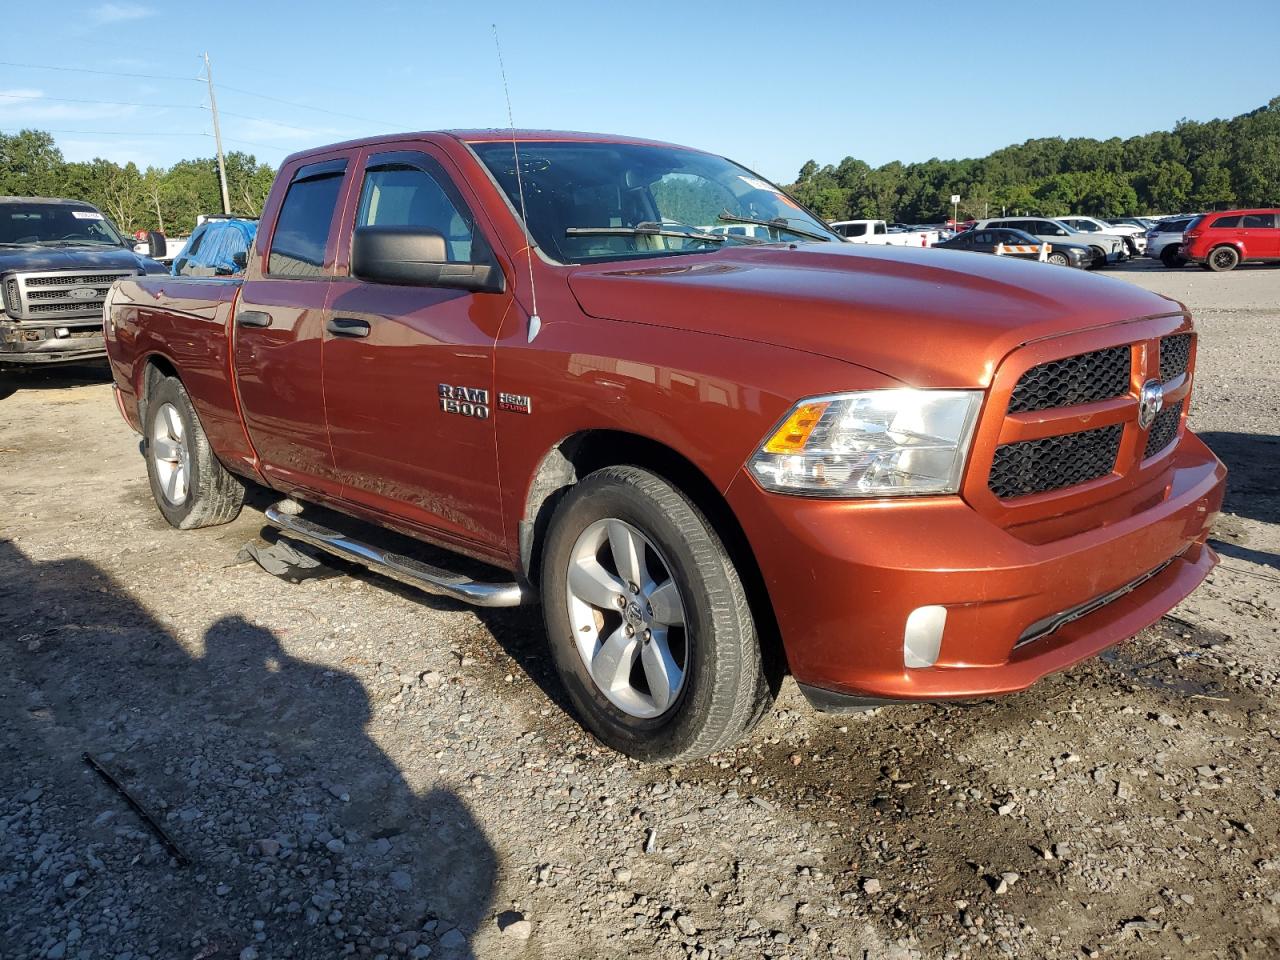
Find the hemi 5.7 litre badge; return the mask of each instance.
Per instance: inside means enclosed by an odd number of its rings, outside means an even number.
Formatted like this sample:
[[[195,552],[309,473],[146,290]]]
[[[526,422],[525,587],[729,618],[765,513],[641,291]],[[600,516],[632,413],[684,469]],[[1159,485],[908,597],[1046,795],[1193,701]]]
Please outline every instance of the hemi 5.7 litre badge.
[[[489,392],[485,389],[451,385],[442,383],[438,387],[440,407],[442,412],[483,419],[490,417]]]
[[[529,396],[499,391],[498,406],[500,410],[519,413],[527,415],[531,413],[532,404]]]

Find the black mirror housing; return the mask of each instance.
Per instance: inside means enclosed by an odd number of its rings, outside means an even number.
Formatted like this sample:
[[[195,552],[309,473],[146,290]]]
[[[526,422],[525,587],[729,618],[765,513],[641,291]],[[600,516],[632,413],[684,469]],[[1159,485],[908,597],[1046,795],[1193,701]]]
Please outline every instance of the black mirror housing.
[[[402,226],[364,226],[355,229],[352,242],[351,269],[353,276],[370,282],[405,285],[432,286],[501,294],[505,289],[505,277],[496,264],[490,262],[474,263],[448,262],[445,238],[437,231],[423,228]]]

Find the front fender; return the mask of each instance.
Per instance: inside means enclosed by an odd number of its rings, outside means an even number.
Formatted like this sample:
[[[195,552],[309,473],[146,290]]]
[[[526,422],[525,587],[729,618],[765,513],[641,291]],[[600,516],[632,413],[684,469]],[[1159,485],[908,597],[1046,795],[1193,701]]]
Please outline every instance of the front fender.
[[[521,336],[500,338],[496,358],[495,390],[530,397],[529,414],[496,408],[495,412],[504,519],[514,556],[519,547],[514,541],[541,463],[564,438],[587,431],[606,430],[638,436],[675,452],[695,466],[722,495],[765,435],[798,399],[823,393],[900,386],[898,381],[848,362],[775,346],[690,331],[578,316],[575,320],[547,324],[531,345]]]

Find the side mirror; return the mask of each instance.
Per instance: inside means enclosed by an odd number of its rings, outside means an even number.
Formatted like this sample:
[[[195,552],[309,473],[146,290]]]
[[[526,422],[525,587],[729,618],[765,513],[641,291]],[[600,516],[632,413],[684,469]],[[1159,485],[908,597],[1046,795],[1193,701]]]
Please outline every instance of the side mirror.
[[[505,288],[505,276],[494,263],[457,263],[448,261],[445,238],[437,231],[415,227],[393,226],[364,226],[355,229],[352,242],[351,271],[356,278],[379,283],[442,287],[480,292],[501,293]]]

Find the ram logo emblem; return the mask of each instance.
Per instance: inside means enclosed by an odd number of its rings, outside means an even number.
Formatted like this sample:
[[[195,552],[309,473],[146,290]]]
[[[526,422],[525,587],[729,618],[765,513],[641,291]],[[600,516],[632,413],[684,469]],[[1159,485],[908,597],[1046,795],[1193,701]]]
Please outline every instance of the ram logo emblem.
[[[455,414],[483,420],[490,417],[489,391],[481,388],[458,386],[441,383],[438,387],[440,408],[444,413]]]

